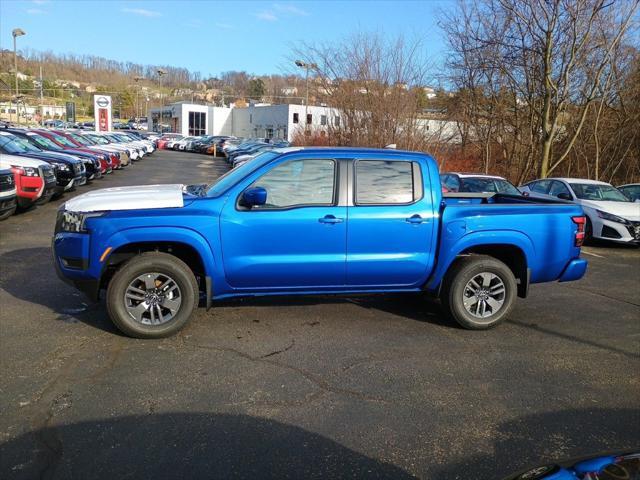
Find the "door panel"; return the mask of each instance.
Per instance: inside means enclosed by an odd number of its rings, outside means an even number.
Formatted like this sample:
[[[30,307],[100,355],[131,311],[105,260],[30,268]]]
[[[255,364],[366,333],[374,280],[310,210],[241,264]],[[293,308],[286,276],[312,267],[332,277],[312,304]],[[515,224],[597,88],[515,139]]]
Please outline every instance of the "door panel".
[[[224,207],[221,216],[221,234],[225,274],[228,282],[234,288],[255,291],[268,289],[277,290],[288,290],[343,286],[346,280],[346,250],[347,206],[336,206],[337,162],[330,160],[295,160],[277,165],[250,186],[263,186],[267,191],[267,203],[263,206],[250,209],[240,207],[232,198]]]
[[[432,267],[435,248],[433,237],[435,222],[430,190],[424,188],[420,166],[414,162],[395,161],[391,162],[368,162],[359,161],[354,164],[355,180],[354,206],[349,206],[347,241],[347,282],[349,286],[409,286],[419,284],[425,280]],[[367,204],[372,198],[379,203],[389,202],[389,204]]]

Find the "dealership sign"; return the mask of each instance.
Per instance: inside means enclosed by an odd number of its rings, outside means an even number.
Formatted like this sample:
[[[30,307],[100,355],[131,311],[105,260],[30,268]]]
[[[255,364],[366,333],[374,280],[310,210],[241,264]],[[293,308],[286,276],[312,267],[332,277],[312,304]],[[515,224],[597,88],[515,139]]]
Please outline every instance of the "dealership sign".
[[[102,95],[94,95],[95,128],[97,132],[106,131],[111,131],[112,127],[112,102],[110,96]]]

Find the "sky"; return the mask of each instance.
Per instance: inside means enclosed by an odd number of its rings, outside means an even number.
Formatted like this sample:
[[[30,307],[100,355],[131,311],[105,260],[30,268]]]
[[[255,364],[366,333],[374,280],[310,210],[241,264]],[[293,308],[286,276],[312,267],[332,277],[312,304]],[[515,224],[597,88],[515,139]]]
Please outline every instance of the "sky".
[[[423,40],[429,58],[436,63],[443,58],[444,44],[436,20],[438,10],[452,7],[452,0],[408,1],[211,1],[201,0],[197,1],[29,0],[0,0],[0,48],[13,49],[11,30],[18,27],[28,34],[18,38],[18,50],[26,48],[57,53],[89,54],[116,60],[145,64],[183,67],[208,77],[232,70],[243,70],[256,75],[293,73],[295,69],[291,61],[292,50],[302,42],[319,43],[338,41],[352,33],[378,31],[391,37],[401,33],[410,38],[417,36]]]

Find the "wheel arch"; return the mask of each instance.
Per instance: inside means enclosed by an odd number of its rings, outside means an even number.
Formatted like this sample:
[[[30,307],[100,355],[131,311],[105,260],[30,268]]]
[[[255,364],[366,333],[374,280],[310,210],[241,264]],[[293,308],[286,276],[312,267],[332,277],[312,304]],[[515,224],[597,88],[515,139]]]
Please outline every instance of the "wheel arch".
[[[199,234],[184,228],[173,229],[167,228],[144,228],[146,229],[127,230],[119,232],[111,237],[104,245],[103,251],[108,253],[101,261],[100,289],[106,288],[116,270],[129,259],[141,253],[152,251],[156,251],[170,254],[178,258],[190,267],[197,279],[200,290],[207,294],[207,304],[209,304],[211,296],[211,280],[216,263],[211,249],[205,239]]]
[[[531,273],[530,267],[535,251],[530,239],[522,233],[510,231],[500,232],[493,231],[491,232],[479,232],[462,237],[454,246],[441,254],[437,268],[427,285],[426,289],[439,295],[444,277],[459,258],[470,255],[486,255],[495,258],[508,266],[516,278],[518,285],[518,296],[522,298],[527,297]]]

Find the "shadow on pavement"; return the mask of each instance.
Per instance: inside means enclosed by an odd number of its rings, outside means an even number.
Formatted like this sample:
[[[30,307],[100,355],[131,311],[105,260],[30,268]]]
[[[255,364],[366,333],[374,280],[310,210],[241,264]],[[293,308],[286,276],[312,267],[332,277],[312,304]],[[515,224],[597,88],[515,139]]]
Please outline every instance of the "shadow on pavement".
[[[125,417],[46,428],[28,433],[0,445],[0,477],[24,479],[41,478],[146,478],[150,479],[177,478],[203,479],[222,478],[293,478],[298,479],[323,478],[414,478],[402,469],[365,456],[317,434],[275,421],[243,415],[175,413]]]
[[[530,415],[506,422],[498,426],[497,431],[491,433],[493,441],[492,453],[478,454],[470,451],[468,457],[462,461],[450,464],[435,472],[430,478],[446,480],[460,479],[489,480],[497,480],[530,467],[552,463],[569,458],[586,456],[607,450],[623,452],[638,448],[640,441],[637,430],[640,423],[640,409],[575,409]]]
[[[416,321],[430,323],[453,328],[460,328],[453,320],[449,320],[443,313],[439,305],[422,293],[407,293],[405,294],[389,294],[352,296],[332,295],[312,295],[306,296],[294,295],[250,297],[223,300],[214,303],[214,307],[281,307],[327,305],[351,303],[365,309],[374,309]]]
[[[57,320],[68,322],[80,321],[93,327],[115,333],[116,329],[107,317],[106,310],[101,303],[92,303],[80,292],[62,282],[56,275],[50,248],[37,247],[9,251],[0,255],[0,287],[16,298],[41,305],[51,309],[58,315]],[[214,306],[256,307],[265,306],[311,306],[323,304],[331,304],[352,303],[366,309],[376,309],[415,321],[431,323],[456,328],[455,324],[444,317],[438,305],[428,300],[424,295],[416,294],[380,295],[350,297],[326,296],[250,297],[216,302]]]
[[[0,287],[17,299],[37,304],[50,309],[57,315],[55,319],[62,322],[71,323],[82,322],[90,326],[113,333],[118,332],[108,318],[106,311],[100,303],[91,303],[85,295],[64,283],[56,275],[50,248],[40,247],[34,247],[9,251],[0,255]],[[17,316],[22,314],[19,306],[10,306],[4,305],[4,314]]]

